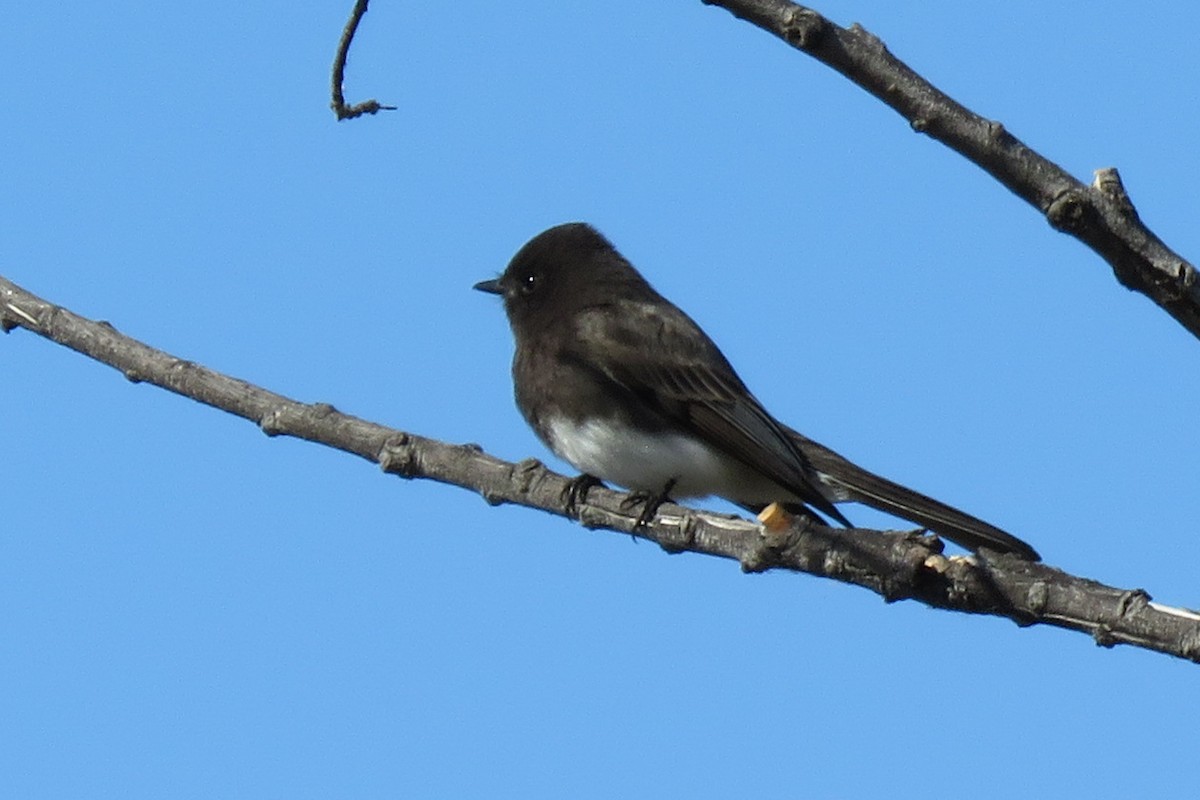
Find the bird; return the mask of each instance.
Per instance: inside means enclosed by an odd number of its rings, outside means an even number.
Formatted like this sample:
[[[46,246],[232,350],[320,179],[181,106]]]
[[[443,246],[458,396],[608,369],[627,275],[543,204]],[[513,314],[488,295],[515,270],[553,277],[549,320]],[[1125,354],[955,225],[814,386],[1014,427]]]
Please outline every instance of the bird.
[[[472,288],[500,296],[515,340],[512,373],[516,406],[537,436],[551,451],[583,473],[570,486],[569,508],[596,483],[607,482],[627,489],[646,502],[641,522],[664,500],[719,496],[755,513],[774,501],[819,523],[854,527],[835,504],[854,501],[914,523],[969,550],[1009,554],[1033,562],[1041,559],[1032,546],[1005,531],[918,492],[870,472],[776,419],[751,392],[718,347],[691,317],[659,293],[596,227],[573,221],[547,229],[521,247],[498,278],[481,281]]]

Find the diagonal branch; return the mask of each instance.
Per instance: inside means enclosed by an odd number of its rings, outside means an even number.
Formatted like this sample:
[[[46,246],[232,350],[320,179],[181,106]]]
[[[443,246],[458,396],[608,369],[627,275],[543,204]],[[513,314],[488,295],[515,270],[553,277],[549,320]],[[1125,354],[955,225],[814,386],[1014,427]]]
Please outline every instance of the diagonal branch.
[[[1099,645],[1129,644],[1200,662],[1200,613],[1154,604],[1145,591],[1115,588],[1010,556],[944,557],[938,539],[914,533],[832,529],[795,520],[783,527],[665,504],[650,525],[635,529],[636,514],[622,504],[628,495],[597,486],[581,502],[578,520],[588,528],[624,532],[656,542],[668,552],[694,552],[737,560],[745,572],[758,572],[776,568],[808,573],[868,588],[890,602],[909,598],[937,608],[1006,617],[1021,625],[1044,624],[1089,633]],[[254,422],[269,436],[287,435],[330,446],[379,464],[384,471],[406,478],[426,478],[479,492],[490,504],[514,503],[568,518],[567,480],[533,460],[512,464],[486,454],[476,445],[451,445],[346,415],[324,403],[304,404],[155,349],[122,334],[108,323],[91,321],[37,297],[0,276],[0,329],[24,328],[121,371],[130,381],[152,384]]]
[[[1054,228],[1075,237],[1108,261],[1121,285],[1145,295],[1169,313],[1192,334],[1200,338],[1200,285],[1195,267],[1169,248],[1141,222],[1114,168],[1097,170],[1093,185],[1087,186],[1010,134],[1001,123],[982,118],[946,95],[889,52],[883,42],[857,24],[843,29],[812,9],[783,0],[703,0],[706,4],[720,6],[830,66],[901,114],[916,131],[925,133],[975,163],[1042,213]]]

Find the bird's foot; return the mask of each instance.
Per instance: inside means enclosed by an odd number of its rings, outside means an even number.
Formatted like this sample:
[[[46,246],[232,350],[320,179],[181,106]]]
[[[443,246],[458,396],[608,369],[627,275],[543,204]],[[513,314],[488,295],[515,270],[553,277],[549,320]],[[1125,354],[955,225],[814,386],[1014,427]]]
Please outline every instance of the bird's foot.
[[[636,491],[629,494],[620,504],[623,509],[631,509],[638,504],[642,504],[642,509],[634,525],[634,530],[645,527],[653,520],[659,507],[670,499],[670,493],[676,483],[676,479],[671,478],[662,489],[656,492]]]
[[[598,478],[592,475],[583,473],[570,480],[562,493],[562,499],[566,515],[578,521],[580,513],[580,506],[585,503],[588,491],[594,486],[603,486],[603,482]]]

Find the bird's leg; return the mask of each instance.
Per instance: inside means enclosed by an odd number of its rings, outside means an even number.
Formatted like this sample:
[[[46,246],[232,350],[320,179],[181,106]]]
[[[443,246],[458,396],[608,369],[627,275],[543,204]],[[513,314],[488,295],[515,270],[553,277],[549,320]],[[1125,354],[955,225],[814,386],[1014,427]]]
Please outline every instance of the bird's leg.
[[[567,516],[579,520],[579,506],[586,502],[587,493],[593,486],[603,486],[603,482],[599,478],[586,473],[582,473],[569,481],[562,493],[562,498]]]
[[[671,478],[659,492],[637,491],[630,493],[620,504],[623,509],[629,509],[640,503],[644,504],[642,510],[635,523],[634,530],[647,526],[650,521],[654,519],[657,510],[662,504],[670,499],[669,494],[677,482],[677,478]]]

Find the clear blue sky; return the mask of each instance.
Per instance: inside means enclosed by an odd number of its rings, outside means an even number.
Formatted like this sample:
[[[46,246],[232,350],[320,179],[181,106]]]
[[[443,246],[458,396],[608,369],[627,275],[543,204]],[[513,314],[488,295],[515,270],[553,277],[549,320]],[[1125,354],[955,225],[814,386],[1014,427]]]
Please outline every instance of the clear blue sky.
[[[1200,344],[1149,302],[1118,287],[1106,264],[983,174],[831,71],[722,11],[694,2],[375,2],[351,59],[347,95],[398,104],[391,114],[337,125],[328,109],[328,65],[350,4],[214,3],[9,4],[0,31],[4,70],[0,275],[163,349],[291,396],[513,459],[546,454],[511,405],[509,332],[496,299],[469,291],[537,231],[565,220],[590,220],[712,334],[774,414],[864,464],[1024,536],[1054,565],[1172,603],[1200,606],[1194,403],[1200,395]],[[428,482],[401,482],[346,454],[264,435],[247,423],[121,376],[26,332],[0,341],[0,782],[7,797],[856,797],[1177,796],[1194,788],[1200,667],[1134,649],[1101,650],[1079,634],[944,613],[801,575],[744,576],[729,562],[679,555]],[[1200,257],[1197,5],[1179,2],[1132,10],[1127,3],[904,4],[843,0],[818,6],[838,23],[862,22],[923,75],[1087,181],[1093,169],[1117,165],[1147,224],[1185,256]],[[857,523],[887,521],[849,508]]]

